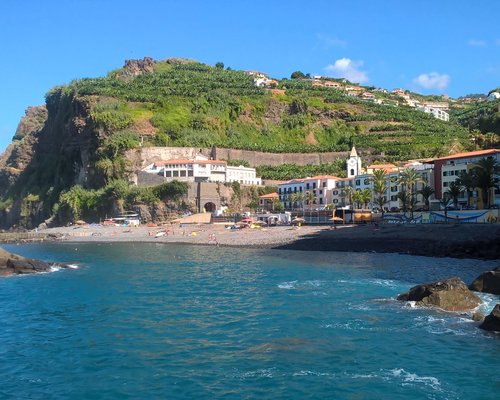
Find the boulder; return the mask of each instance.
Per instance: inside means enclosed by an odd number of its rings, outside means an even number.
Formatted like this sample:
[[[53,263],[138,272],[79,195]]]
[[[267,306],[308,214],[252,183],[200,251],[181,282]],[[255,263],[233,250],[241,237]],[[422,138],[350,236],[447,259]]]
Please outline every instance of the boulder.
[[[0,248],[0,276],[5,276],[19,274],[30,274],[44,272],[49,272],[53,264],[38,260],[26,258],[7,252]],[[65,268],[68,266],[62,265],[59,267]]]
[[[498,295],[500,295],[500,266],[490,271],[485,272],[475,279],[470,286],[470,289],[475,291],[488,293]]]
[[[482,303],[481,299],[468,289],[467,285],[458,277],[455,277],[444,280],[415,286],[405,293],[398,296],[397,299],[403,301],[415,301],[418,306],[437,307],[447,311],[457,311],[459,312],[472,310]]]
[[[496,305],[490,314],[485,318],[483,322],[479,327],[479,328],[490,331],[500,332],[500,304],[496,304]]]

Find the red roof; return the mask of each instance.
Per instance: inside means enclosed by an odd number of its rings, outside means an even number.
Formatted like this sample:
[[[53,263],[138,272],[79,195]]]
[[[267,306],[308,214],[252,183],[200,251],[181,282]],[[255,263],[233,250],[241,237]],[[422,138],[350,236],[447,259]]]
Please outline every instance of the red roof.
[[[275,192],[273,193],[266,194],[259,196],[259,198],[264,199],[273,198],[277,198],[279,197],[278,193]]]
[[[496,155],[494,154],[500,153],[500,149],[487,149],[485,150],[481,150],[470,152],[457,153],[453,155],[448,156],[436,159],[433,161],[440,160],[448,160],[460,158],[465,158],[481,156]]]

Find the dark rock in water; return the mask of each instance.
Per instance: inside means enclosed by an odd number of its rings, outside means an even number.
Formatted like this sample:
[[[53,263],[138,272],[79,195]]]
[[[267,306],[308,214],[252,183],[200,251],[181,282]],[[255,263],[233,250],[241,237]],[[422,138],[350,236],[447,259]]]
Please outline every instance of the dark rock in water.
[[[447,311],[467,311],[475,308],[482,303],[481,299],[468,289],[467,285],[458,277],[453,278],[426,284],[418,285],[410,289],[411,290],[398,296],[397,299],[403,301],[415,301],[417,305],[421,306],[438,307]]]
[[[497,304],[489,315],[485,318],[483,322],[479,327],[479,328],[490,331],[500,332],[500,304]]]
[[[475,291],[488,293],[493,294],[500,295],[500,266],[490,271],[485,272],[475,279],[470,286],[470,289]]]
[[[473,321],[480,322],[482,322],[485,318],[485,317],[482,313],[478,312],[474,312],[472,316]]]
[[[11,253],[6,252],[0,248],[0,276],[5,276],[19,274],[30,274],[44,272],[49,272],[54,264],[53,264],[38,260],[25,258]],[[67,268],[67,265],[57,265],[63,268]]]

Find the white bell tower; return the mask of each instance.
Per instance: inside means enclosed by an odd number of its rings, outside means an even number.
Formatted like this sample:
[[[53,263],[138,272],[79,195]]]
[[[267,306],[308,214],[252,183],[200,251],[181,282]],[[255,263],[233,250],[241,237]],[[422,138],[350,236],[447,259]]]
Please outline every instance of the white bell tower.
[[[347,177],[349,178],[354,177],[360,174],[361,172],[361,159],[358,155],[356,150],[354,146],[353,146],[351,151],[350,156],[347,161]]]

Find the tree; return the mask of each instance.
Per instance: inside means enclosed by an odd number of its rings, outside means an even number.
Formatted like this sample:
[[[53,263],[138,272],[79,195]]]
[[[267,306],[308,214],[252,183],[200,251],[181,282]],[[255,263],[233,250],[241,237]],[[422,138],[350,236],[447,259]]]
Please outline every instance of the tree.
[[[362,208],[366,209],[368,208],[368,204],[371,200],[372,196],[372,194],[371,190],[367,188],[360,191],[359,199],[361,204],[363,204],[364,207]]]
[[[406,191],[400,191],[397,196],[400,202],[401,208],[403,211],[403,213],[406,213],[408,210],[410,202],[410,197],[408,192]]]
[[[381,169],[376,169],[373,173],[373,179],[372,177],[373,186],[374,202],[380,209],[383,216],[385,209],[384,211],[384,206],[386,203],[386,199],[385,195],[387,188],[386,183],[387,185],[386,175],[385,171]]]
[[[429,200],[431,196],[435,193],[435,191],[431,186],[427,185],[424,185],[418,192],[418,194],[422,195],[426,209],[429,210],[430,203]]]
[[[458,200],[460,195],[463,191],[463,188],[460,183],[460,181],[457,177],[457,181],[451,182],[450,183],[448,187],[448,192],[450,196],[453,200],[453,204],[455,209],[458,209]]]
[[[224,68],[224,63],[222,62],[218,62],[215,64],[215,68],[221,70],[225,69]]]
[[[407,192],[406,200],[405,204],[407,204],[411,214],[411,218],[413,218],[413,208],[415,204],[414,193],[414,189],[417,183],[422,181],[421,177],[415,169],[411,168],[407,168],[400,173],[399,179],[398,183],[402,185],[403,192]]]
[[[299,71],[294,71],[291,75],[291,79],[304,79],[306,76],[303,72]]]
[[[470,207],[470,200],[473,192],[476,186],[476,175],[474,170],[466,170],[468,171],[463,171],[459,174],[458,178],[462,187],[463,187],[466,192],[467,196],[467,206]]]
[[[500,174],[500,165],[493,157],[489,156],[489,157],[480,159],[474,169],[476,176],[476,185],[481,191],[482,198],[483,208],[489,208],[490,192],[491,188],[498,188],[499,178],[496,176]]]
[[[307,191],[305,195],[305,200],[309,207],[310,214],[312,214],[312,206],[316,198],[313,192],[311,191]]]
[[[353,206],[353,200],[354,192],[355,192],[354,188],[350,186],[346,186],[343,190],[345,197],[347,200],[348,204],[351,208],[351,222],[353,221],[353,217],[354,217],[353,213],[353,209],[352,204]]]

